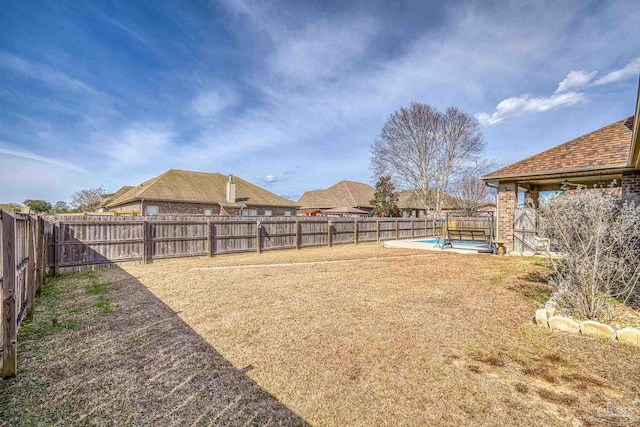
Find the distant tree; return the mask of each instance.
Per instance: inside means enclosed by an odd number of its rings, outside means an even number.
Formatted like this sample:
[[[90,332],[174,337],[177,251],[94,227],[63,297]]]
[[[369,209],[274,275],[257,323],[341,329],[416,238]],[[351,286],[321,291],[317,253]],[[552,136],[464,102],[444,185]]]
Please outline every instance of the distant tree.
[[[91,212],[96,210],[101,204],[103,195],[105,194],[104,188],[102,187],[84,189],[76,191],[72,196],[71,201],[71,206],[76,210],[80,212]]]
[[[377,182],[375,188],[374,197],[370,202],[373,206],[373,213],[378,216],[383,214],[387,217],[395,217],[400,216],[400,211],[396,204],[397,196],[395,193],[395,189],[390,176],[381,176]]]
[[[60,201],[56,202],[52,209],[53,212],[57,214],[65,213],[69,212],[70,209],[67,203],[63,201]]]
[[[436,214],[440,214],[445,196],[462,177],[471,173],[479,165],[487,165],[482,161],[485,143],[479,124],[475,118],[452,106],[443,113],[428,104],[412,103],[408,108],[404,107],[391,114],[381,130],[380,139],[374,142],[371,149],[371,168],[376,176],[391,176],[393,181],[402,188],[416,189],[419,201],[425,209],[433,209]]]
[[[454,188],[452,195],[454,196],[453,203],[456,209],[461,211],[466,215],[470,215],[479,210],[482,205],[490,201],[490,194],[488,186],[475,175],[468,175],[463,177],[460,181]]]
[[[23,206],[18,203],[3,203],[5,204],[0,204],[0,209],[9,211],[14,210],[20,210],[22,207]]]
[[[28,199],[23,202],[25,206],[29,208],[31,212],[36,213],[45,213],[49,212],[52,208],[52,204],[44,200],[35,199],[37,200]]]

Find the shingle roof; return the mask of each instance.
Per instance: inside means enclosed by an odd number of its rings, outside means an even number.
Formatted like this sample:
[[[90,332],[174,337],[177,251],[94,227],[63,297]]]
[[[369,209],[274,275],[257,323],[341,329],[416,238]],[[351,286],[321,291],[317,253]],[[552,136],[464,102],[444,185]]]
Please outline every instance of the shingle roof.
[[[221,204],[225,207],[258,206],[291,207],[297,207],[296,203],[268,191],[240,178],[233,176],[236,184],[236,203],[226,202],[226,184],[229,176],[218,173],[209,173],[170,169],[164,173],[145,182],[131,189],[109,203],[108,208],[140,200],[166,201],[190,203],[204,203]]]
[[[374,195],[375,189],[371,186],[365,183],[343,180],[332,186],[323,190],[306,191],[298,201],[299,205],[305,208],[317,208],[356,207],[373,208],[370,202]]]
[[[633,115],[631,117],[615,122],[604,127],[571,140],[562,144],[502,168],[482,177],[483,180],[511,177],[543,175],[560,173],[581,170],[595,170],[622,167],[627,167],[633,130]]]
[[[417,190],[403,190],[398,193],[398,199],[396,205],[401,209],[424,209],[423,203],[420,201],[420,197]],[[452,209],[455,205],[455,198],[447,194],[443,194],[443,209]],[[434,193],[436,190],[429,190],[430,193]]]
[[[116,192],[105,197],[100,206],[103,207],[108,205],[113,201],[117,199],[127,192],[134,188],[135,187],[129,186],[122,186],[121,188],[116,191]]]

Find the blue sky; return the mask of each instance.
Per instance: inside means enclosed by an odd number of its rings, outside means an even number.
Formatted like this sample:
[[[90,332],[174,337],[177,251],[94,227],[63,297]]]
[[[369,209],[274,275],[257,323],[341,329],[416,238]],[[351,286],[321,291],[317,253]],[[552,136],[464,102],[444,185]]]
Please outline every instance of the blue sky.
[[[39,198],[51,201],[68,200],[76,189],[99,186],[113,192],[122,185],[135,185],[170,168],[232,173],[295,200],[306,190],[327,187],[342,179],[372,182],[368,151],[389,114],[415,100],[442,109],[452,105],[477,116],[483,125],[488,154],[504,165],[633,114],[640,67],[640,11],[634,1],[430,2],[346,2],[156,1],[102,1],[3,1],[0,27],[0,203]]]

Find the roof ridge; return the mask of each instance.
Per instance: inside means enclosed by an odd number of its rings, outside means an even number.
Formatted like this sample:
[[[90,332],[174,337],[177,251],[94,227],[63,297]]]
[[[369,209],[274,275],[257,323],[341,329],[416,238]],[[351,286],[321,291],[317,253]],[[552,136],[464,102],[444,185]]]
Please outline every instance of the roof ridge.
[[[342,182],[345,187],[346,188],[350,198],[351,198],[354,207],[359,205],[352,193],[351,190],[347,184],[348,181],[347,180],[343,180]]]

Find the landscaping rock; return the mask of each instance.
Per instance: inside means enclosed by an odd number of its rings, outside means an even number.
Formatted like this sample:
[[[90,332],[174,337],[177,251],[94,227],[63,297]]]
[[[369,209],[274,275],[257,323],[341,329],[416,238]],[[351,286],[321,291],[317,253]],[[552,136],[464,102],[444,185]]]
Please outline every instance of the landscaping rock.
[[[611,327],[605,324],[590,320],[586,320],[580,324],[580,330],[583,335],[591,336],[609,339],[616,340],[616,331]]]
[[[630,327],[626,327],[617,331],[617,337],[618,341],[637,346],[640,346],[640,329]]]
[[[549,327],[553,330],[558,330],[566,332],[575,333],[580,333],[580,325],[572,319],[566,317],[558,316],[554,316],[548,319]]]
[[[547,310],[545,309],[538,309],[537,311],[536,309],[535,320],[537,325],[540,326],[545,327],[549,327],[548,323]]]
[[[546,308],[547,317],[549,318],[555,315],[556,310],[556,306],[554,305],[548,305]]]

